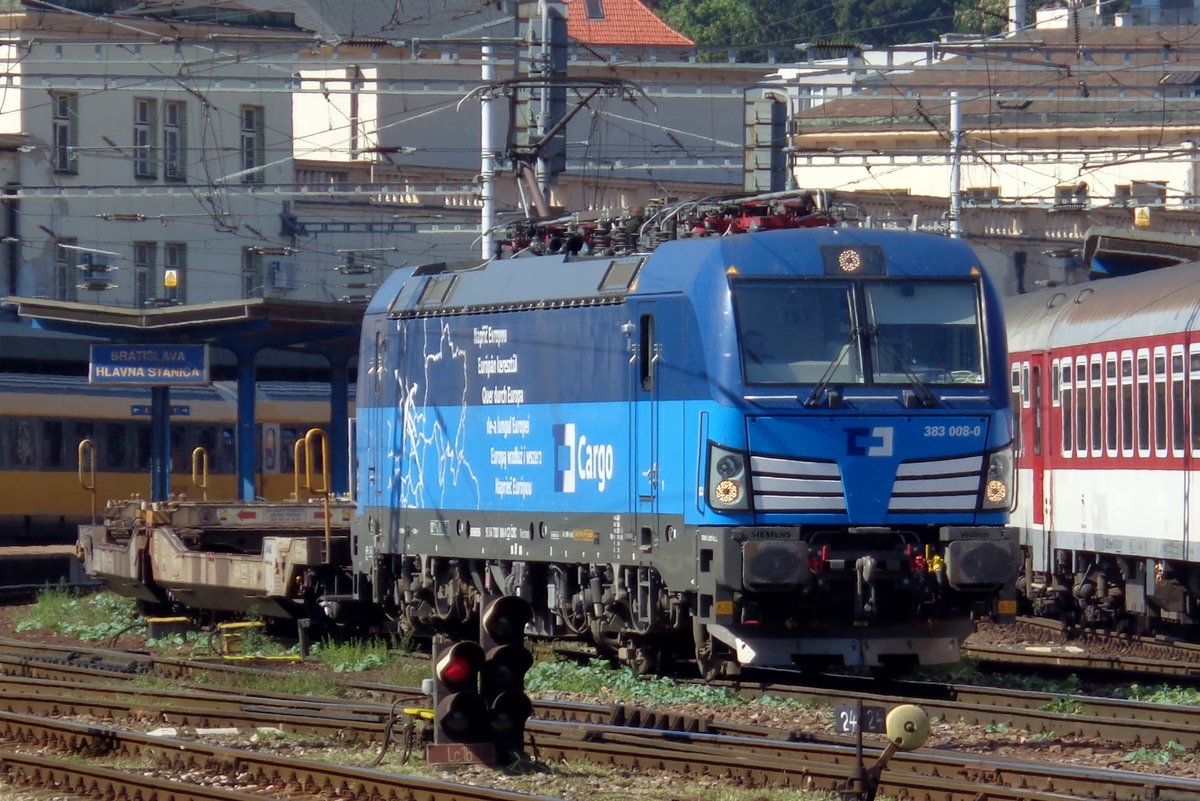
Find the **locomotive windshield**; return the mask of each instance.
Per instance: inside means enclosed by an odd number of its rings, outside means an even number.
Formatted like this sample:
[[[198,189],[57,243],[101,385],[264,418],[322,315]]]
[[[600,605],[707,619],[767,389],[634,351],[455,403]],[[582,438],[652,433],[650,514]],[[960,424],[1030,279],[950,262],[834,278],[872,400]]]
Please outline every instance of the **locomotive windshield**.
[[[983,353],[978,284],[968,281],[882,280],[858,281],[791,280],[740,280],[732,285],[745,381],[749,384],[920,384],[984,383]]]

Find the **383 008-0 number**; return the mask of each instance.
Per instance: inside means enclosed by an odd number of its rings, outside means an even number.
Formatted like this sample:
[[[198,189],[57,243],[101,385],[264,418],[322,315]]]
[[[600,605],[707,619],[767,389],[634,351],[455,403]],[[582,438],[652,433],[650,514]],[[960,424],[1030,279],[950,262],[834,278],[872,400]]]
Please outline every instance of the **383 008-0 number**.
[[[948,426],[942,425],[928,425],[924,427],[924,437],[979,437],[982,433],[982,425],[971,425],[961,424]]]

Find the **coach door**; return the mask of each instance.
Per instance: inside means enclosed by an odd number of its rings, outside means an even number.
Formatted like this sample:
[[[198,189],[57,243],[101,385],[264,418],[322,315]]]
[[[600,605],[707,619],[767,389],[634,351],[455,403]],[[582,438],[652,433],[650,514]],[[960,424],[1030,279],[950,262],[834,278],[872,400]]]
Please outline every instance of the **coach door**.
[[[656,530],[659,486],[659,445],[658,441],[659,411],[658,365],[660,357],[660,346],[656,338],[654,304],[640,304],[636,335],[636,346],[631,360],[632,378],[632,398],[633,480],[638,526],[652,533]]]

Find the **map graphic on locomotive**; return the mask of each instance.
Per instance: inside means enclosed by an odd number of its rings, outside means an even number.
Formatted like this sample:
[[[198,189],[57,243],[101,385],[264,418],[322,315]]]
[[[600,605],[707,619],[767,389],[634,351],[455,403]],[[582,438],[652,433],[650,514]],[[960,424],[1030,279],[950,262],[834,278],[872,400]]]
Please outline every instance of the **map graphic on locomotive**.
[[[820,195],[796,193],[662,205],[633,218],[525,222],[508,230],[498,257],[481,262],[400,267],[380,287],[364,315],[355,401],[352,498],[334,500],[323,520],[311,501],[267,503],[258,512],[224,501],[179,501],[149,511],[131,502],[110,504],[104,523],[81,527],[80,542],[91,574],[153,606],[171,605],[302,618],[314,625],[453,632],[472,626],[485,595],[519,595],[531,604],[531,636],[583,639],[641,671],[666,670],[675,660],[695,660],[706,676],[736,673],[741,666],[862,666],[891,669],[955,661],[974,616],[1015,609],[1006,598],[1022,559],[1007,524],[1014,494],[1007,349],[1001,302],[969,245],[936,235],[838,225]]]

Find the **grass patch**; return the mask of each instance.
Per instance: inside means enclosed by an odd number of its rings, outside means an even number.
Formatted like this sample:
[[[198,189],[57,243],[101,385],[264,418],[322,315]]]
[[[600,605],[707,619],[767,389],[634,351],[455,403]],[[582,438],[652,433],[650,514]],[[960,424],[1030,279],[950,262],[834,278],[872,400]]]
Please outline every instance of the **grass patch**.
[[[1145,687],[1135,683],[1126,688],[1119,688],[1114,691],[1114,695],[1121,698],[1147,703],[1190,706],[1200,705],[1200,689],[1161,685]]]
[[[328,639],[314,645],[309,654],[336,673],[351,673],[384,668],[391,660],[387,644],[378,640],[368,642],[354,641],[337,643]]]
[[[1143,747],[1127,754],[1123,757],[1123,761],[1133,763],[1166,764],[1178,757],[1183,757],[1189,753],[1188,749],[1173,740],[1160,748],[1151,748]]]
[[[1084,712],[1085,706],[1082,702],[1077,699],[1068,697],[1059,697],[1041,706],[1040,710],[1062,715],[1079,715]]]
[[[23,617],[15,624],[15,632],[46,631],[73,637],[81,641],[95,641],[112,639],[124,633],[145,634],[145,625],[138,613],[135,601],[106,591],[85,595],[79,595],[61,587],[50,587],[39,592],[36,602],[27,608]]]
[[[603,660],[593,660],[586,665],[565,661],[548,661],[535,664],[526,677],[526,689],[531,692],[571,692],[594,696],[605,700],[616,699],[625,702],[634,702],[650,706],[675,703],[700,703],[715,706],[752,706],[808,708],[810,703],[768,696],[754,700],[746,700],[731,690],[698,684],[681,684],[669,678],[640,676],[626,665],[615,669]]]

